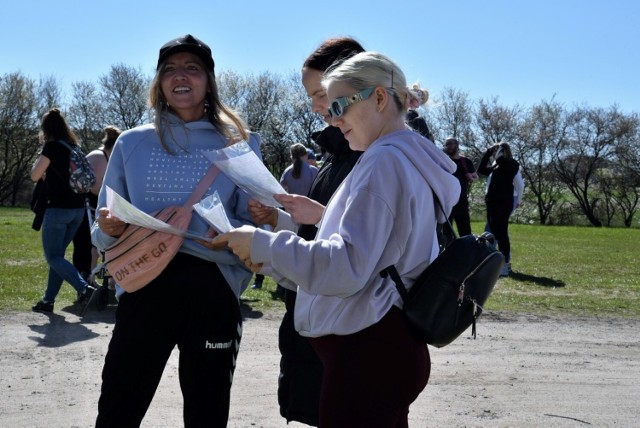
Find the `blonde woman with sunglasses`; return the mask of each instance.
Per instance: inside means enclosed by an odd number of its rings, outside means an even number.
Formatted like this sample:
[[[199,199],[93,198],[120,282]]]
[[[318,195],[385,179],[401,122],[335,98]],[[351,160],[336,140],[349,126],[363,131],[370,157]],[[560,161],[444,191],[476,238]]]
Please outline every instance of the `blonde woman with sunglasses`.
[[[440,149],[421,136],[405,127],[404,118],[412,97],[403,72],[392,60],[378,53],[364,52],[349,58],[326,73],[323,81],[330,103],[331,124],[341,130],[352,149],[364,151],[358,162],[327,205],[315,240],[307,241],[286,230],[276,233],[245,226],[215,238],[214,245],[228,246],[255,272],[267,266],[280,282],[290,281],[298,285],[295,313],[295,325],[300,334],[309,338],[323,365],[319,427],[407,427],[409,407],[426,385],[431,370],[428,347],[413,335],[401,313],[402,301],[392,280],[381,276],[380,271],[394,264],[408,287],[437,255],[436,216],[442,223],[445,219],[434,206],[433,189],[448,215],[459,196],[460,186],[453,174],[456,166]]]

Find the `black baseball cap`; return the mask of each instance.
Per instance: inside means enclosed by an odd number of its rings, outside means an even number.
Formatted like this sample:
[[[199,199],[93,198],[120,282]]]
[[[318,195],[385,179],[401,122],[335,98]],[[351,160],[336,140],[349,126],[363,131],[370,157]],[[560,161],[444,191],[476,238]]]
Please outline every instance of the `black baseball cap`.
[[[210,47],[202,41],[191,35],[189,34],[169,41],[160,48],[157,69],[159,69],[162,63],[170,56],[176,53],[183,52],[187,52],[195,54],[202,60],[209,71],[214,72],[214,62]]]

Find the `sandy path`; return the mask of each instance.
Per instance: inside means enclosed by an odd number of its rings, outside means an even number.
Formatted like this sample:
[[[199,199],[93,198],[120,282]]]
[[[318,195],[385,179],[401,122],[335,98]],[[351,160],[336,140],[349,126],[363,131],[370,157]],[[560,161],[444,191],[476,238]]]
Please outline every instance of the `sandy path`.
[[[467,426],[516,427],[638,426],[640,391],[640,321],[601,319],[551,318],[525,316],[509,317],[487,314],[479,323],[477,341],[464,336],[443,349],[431,348],[432,374],[429,384],[410,410],[411,427]],[[91,427],[95,419],[102,363],[113,325],[113,308],[90,313],[82,320],[65,308],[51,316],[39,314],[7,312],[0,314],[0,427]],[[230,427],[285,427],[286,423],[278,414],[276,392],[278,367],[277,332],[281,314],[248,313],[232,394]],[[181,397],[177,381],[177,352],[173,353],[143,427],[181,427]],[[289,427],[301,427],[306,425],[291,423]]]

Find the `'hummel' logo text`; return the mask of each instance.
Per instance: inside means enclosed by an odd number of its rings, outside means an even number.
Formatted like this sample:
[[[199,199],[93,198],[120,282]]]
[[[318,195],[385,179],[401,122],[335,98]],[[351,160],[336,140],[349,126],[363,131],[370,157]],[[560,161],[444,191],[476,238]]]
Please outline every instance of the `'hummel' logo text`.
[[[226,349],[231,348],[232,342],[232,341],[227,342],[211,343],[207,341],[209,340],[205,340],[205,349]]]

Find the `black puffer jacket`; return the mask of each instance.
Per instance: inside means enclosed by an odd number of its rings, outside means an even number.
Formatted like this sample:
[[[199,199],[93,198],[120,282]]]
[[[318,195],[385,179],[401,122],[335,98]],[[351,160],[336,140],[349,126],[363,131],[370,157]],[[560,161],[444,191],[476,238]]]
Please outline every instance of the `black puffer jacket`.
[[[289,421],[297,421],[317,427],[322,368],[321,363],[307,338],[301,336],[295,331],[293,319],[296,292],[285,290],[285,303],[286,311],[279,330],[279,346],[281,354],[278,396],[281,415]],[[321,168],[309,192],[308,197],[325,205],[352,169],[362,153],[352,151],[338,128],[329,126],[323,130],[315,142],[325,149],[330,155]],[[308,241],[315,238],[318,229],[313,225],[301,225],[297,234]]]

